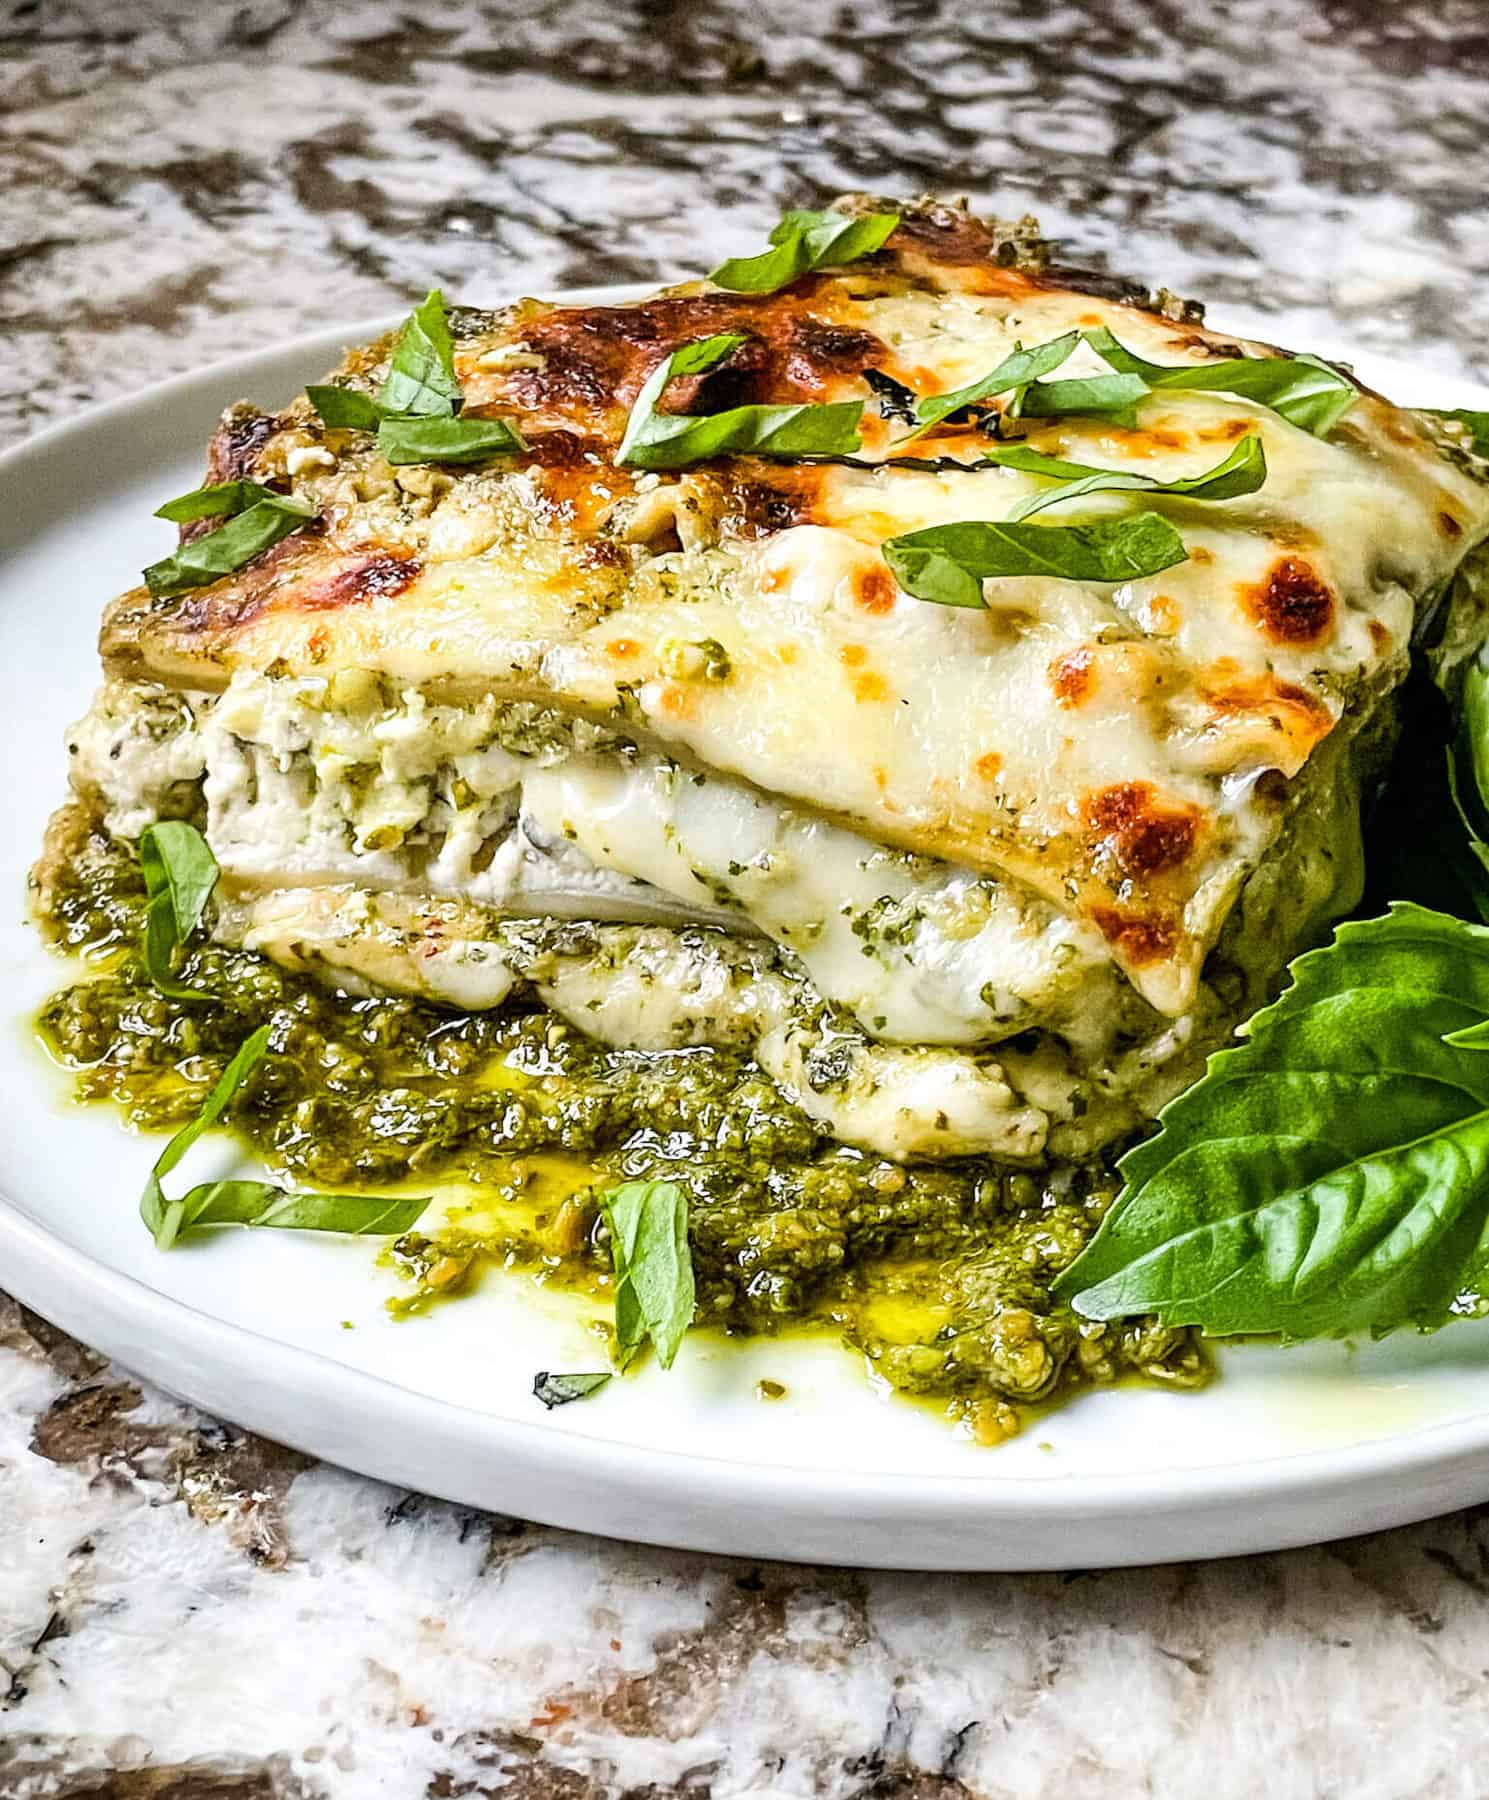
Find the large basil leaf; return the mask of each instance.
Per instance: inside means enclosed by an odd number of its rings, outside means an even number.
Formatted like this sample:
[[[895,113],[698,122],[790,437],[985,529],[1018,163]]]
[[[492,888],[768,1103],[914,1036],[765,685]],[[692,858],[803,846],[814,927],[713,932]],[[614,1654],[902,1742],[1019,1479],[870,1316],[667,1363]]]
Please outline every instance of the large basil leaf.
[[[140,834],[138,856],[147,896],[142,955],[148,976],[159,991],[177,998],[200,1001],[207,997],[177,980],[174,971],[176,950],[191,936],[199,924],[218,877],[218,865],[203,835],[188,822],[169,820],[152,823]]]
[[[601,1207],[610,1236],[615,1282],[615,1361],[623,1369],[649,1338],[663,1368],[670,1367],[693,1316],[695,1300],[694,1276],[687,1236],[687,1199],[677,1185],[664,1180],[624,1183],[601,1196]]]
[[[932,527],[885,541],[881,550],[902,589],[921,600],[967,608],[984,607],[983,580],[994,577],[1048,576],[1100,582],[1120,582],[1152,574],[1187,559],[1182,539],[1167,520],[1154,513],[1137,513],[1080,526],[970,521]]]
[[[428,1204],[428,1197],[363,1196],[292,1192],[266,1181],[226,1180],[199,1184],[174,1201],[165,1195],[161,1183],[204,1132],[217,1122],[240,1086],[268,1051],[269,1027],[265,1025],[246,1038],[204,1100],[198,1115],[172,1137],[152,1167],[141,1198],[140,1213],[158,1248],[167,1250],[190,1228],[234,1224],[265,1228],[329,1231],[357,1235],[395,1235],[411,1228]]]
[[[825,266],[841,266],[879,250],[899,223],[900,214],[891,212],[852,217],[834,211],[820,212],[798,210],[787,212],[769,235],[771,248],[753,257],[729,259],[711,272],[709,279],[717,286],[734,292],[763,293],[775,291],[803,274]]]
[[[1314,436],[1325,437],[1357,397],[1357,389],[1344,375],[1320,359],[1310,356],[1226,359],[1203,364],[1161,365],[1145,361],[1124,347],[1110,330],[1104,327],[1084,332],[1084,341],[1114,369],[1143,379],[1150,388],[1217,391],[1258,402]]]
[[[701,416],[657,413],[655,407],[671,379],[711,369],[746,340],[744,334],[726,333],[689,343],[672,352],[649,377],[632,408],[616,460],[618,464],[656,470],[678,468],[715,455],[749,453],[774,456],[839,455],[860,449],[858,426],[863,410],[862,402],[782,405],[742,405],[717,414]]]
[[[148,566],[143,573],[149,592],[157,598],[171,598],[213,581],[240,568],[316,516],[313,508],[286,496],[259,489],[265,495],[217,529],[179,547],[172,555]],[[183,503],[194,497],[182,496]]]
[[[1267,472],[1261,437],[1252,433],[1237,444],[1231,454],[1209,471],[1190,477],[1162,480],[1133,471],[1103,469],[1051,457],[1023,445],[1002,446],[987,453],[984,462],[1057,479],[1057,485],[1030,495],[1015,505],[1005,517],[1011,522],[1026,518],[1050,506],[1093,493],[1113,491],[1136,491],[1178,496],[1196,500],[1215,501],[1243,496],[1256,491],[1264,484]]]
[[[1055,1287],[1085,1317],[1104,1319],[1143,1313],[1217,1334],[1279,1333],[1290,1340],[1363,1329],[1379,1334],[1407,1325],[1432,1328],[1456,1316],[1489,1310],[1483,1287],[1489,1262],[1489,1059],[1477,1045],[1489,1038],[1489,929],[1400,903],[1384,917],[1341,925],[1332,944],[1295,961],[1289,990],[1251,1020],[1241,1044],[1212,1056],[1204,1078],[1164,1109],[1158,1133],[1122,1159],[1123,1191],[1091,1243]]]

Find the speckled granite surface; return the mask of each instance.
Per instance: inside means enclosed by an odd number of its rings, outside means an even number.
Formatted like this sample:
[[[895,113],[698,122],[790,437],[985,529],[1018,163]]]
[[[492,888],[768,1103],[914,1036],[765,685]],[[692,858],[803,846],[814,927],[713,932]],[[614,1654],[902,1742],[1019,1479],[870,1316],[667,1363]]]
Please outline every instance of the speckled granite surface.
[[[1489,370],[1489,21],[1480,0],[1222,0],[1221,4],[744,0],[402,5],[0,1],[0,443],[96,400],[321,321],[384,312],[437,279],[471,299],[509,287],[682,273],[743,244],[781,208],[845,188],[965,191],[1002,212],[1035,207],[1078,262],[1129,270],[1213,300],[1276,309],[1281,337],[1329,329],[1446,369]],[[514,1800],[831,1795],[858,1800],[1204,1795],[1211,1800],[1480,1795],[1489,1747],[1489,1513],[1320,1550],[1211,1566],[1076,1577],[892,1577],[740,1565],[601,1544],[392,1492],[189,1415],[0,1300],[0,1795],[7,1800],[335,1800],[510,1793]]]

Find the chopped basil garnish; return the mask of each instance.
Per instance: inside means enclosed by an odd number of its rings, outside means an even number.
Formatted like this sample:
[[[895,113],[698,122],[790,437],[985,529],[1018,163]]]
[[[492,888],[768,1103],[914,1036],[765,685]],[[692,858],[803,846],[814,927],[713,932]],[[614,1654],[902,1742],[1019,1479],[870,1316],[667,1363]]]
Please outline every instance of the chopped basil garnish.
[[[1119,582],[1149,575],[1187,559],[1182,539],[1167,520],[1150,511],[1080,526],[968,521],[928,528],[886,541],[881,549],[900,586],[917,599],[964,608],[982,608],[985,604],[982,582],[993,577],[1051,576],[1084,581]]]
[[[1226,459],[1205,473],[1166,481],[1134,472],[1098,468],[1048,456],[1023,445],[1000,447],[987,453],[984,461],[1020,471],[1057,478],[1058,485],[1030,495],[1015,505],[1005,517],[1010,522],[1024,519],[1052,505],[1094,493],[1113,491],[1137,491],[1185,497],[1194,500],[1216,501],[1248,495],[1263,486],[1267,472],[1261,437],[1253,433],[1244,438]]]
[[[917,429],[899,442],[908,442],[963,408],[1002,393],[1021,388],[1054,370],[1067,360],[1079,343],[1079,332],[1072,331],[1042,345],[1029,349],[1017,348],[988,374],[960,388],[920,400],[915,409],[918,424]]]
[[[404,324],[391,357],[388,373],[376,400],[354,389],[333,385],[310,385],[304,391],[328,427],[378,432],[378,448],[392,465],[473,462],[526,448],[518,431],[504,420],[459,418],[464,400],[454,365],[453,347],[440,290],[432,290]]]
[[[232,1180],[202,1183],[174,1201],[166,1196],[160,1184],[207,1129],[215,1124],[240,1086],[268,1050],[269,1028],[266,1024],[245,1039],[212,1088],[196,1117],[174,1135],[155,1162],[141,1198],[140,1213],[159,1250],[171,1249],[183,1231],[196,1227],[235,1224],[265,1228],[316,1230],[359,1235],[398,1234],[411,1228],[428,1204],[428,1197],[396,1198],[292,1192],[266,1181]]]
[[[1459,424],[1466,429],[1469,439],[1469,446],[1476,455],[1489,461],[1489,412],[1466,409],[1452,409],[1446,410],[1419,408],[1417,411],[1428,417]]]
[[[197,1001],[207,998],[176,979],[174,969],[175,953],[198,927],[217,880],[219,867],[203,835],[188,822],[168,820],[149,825],[139,836],[138,855],[147,895],[142,957],[150,979],[158,990],[175,998]]]
[[[327,427],[376,431],[386,414],[380,404],[359,390],[337,385],[310,384],[304,392]]]
[[[483,460],[495,454],[521,450],[525,447],[521,436],[503,420],[426,416],[385,418],[378,427],[377,440],[379,450],[390,464],[398,465],[431,462],[459,463]]]
[[[695,1300],[694,1276],[687,1236],[687,1204],[681,1189],[667,1180],[624,1183],[601,1196],[601,1209],[610,1235],[615,1284],[615,1362],[623,1369],[649,1338],[663,1368],[670,1367],[693,1316]]]
[[[150,593],[157,598],[170,598],[232,573],[316,516],[313,508],[249,482],[222,484],[220,490],[199,490],[159,509],[157,516],[171,517],[166,508],[194,505],[202,494],[214,495],[213,511],[231,510],[237,514],[215,530],[179,547],[172,555],[148,566],[143,573]],[[222,507],[216,504],[218,492],[225,498]],[[192,517],[209,516],[201,511]]]
[[[747,339],[743,334],[726,333],[689,343],[672,352],[651,374],[632,408],[616,463],[647,469],[675,469],[715,455],[751,453],[770,456],[834,455],[851,453],[861,448],[858,427],[863,409],[862,402],[780,405],[742,405],[717,414],[701,416],[659,413],[654,409],[669,382],[676,377],[699,373],[717,364]]]
[[[379,396],[379,405],[385,413],[405,415],[442,415],[459,410],[461,391],[454,365],[453,346],[440,289],[434,289],[404,323],[391,356],[389,370]]]
[[[203,487],[168,501],[156,509],[154,517],[177,523],[189,523],[208,517],[233,516],[241,513],[258,503],[281,501],[287,497],[261,484],[246,480],[236,480]]]
[[[769,235],[771,248],[753,257],[729,259],[711,272],[709,279],[717,286],[734,292],[765,293],[779,289],[801,275],[825,266],[841,266],[879,250],[899,223],[899,213],[882,213],[853,218],[834,211],[820,212],[796,210],[786,213]]]
[[[533,1395],[550,1410],[585,1398],[602,1388],[613,1378],[609,1371],[595,1372],[557,1373],[543,1371],[534,1376]]]
[[[1149,388],[1223,392],[1264,405],[1301,429],[1323,438],[1357,397],[1357,389],[1344,375],[1321,359],[1305,354],[1294,357],[1234,358],[1204,364],[1162,365],[1147,362],[1126,349],[1107,327],[1085,331],[1083,340],[1114,369],[1142,379]]]

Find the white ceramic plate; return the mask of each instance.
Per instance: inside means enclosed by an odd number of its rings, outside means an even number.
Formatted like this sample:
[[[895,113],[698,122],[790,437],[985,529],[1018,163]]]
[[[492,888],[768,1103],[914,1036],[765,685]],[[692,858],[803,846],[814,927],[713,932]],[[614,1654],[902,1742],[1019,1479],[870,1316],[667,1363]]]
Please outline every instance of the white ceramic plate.
[[[63,973],[23,921],[23,879],[64,783],[63,728],[85,709],[98,675],[93,641],[102,604],[173,542],[152,507],[199,481],[203,447],[220,407],[241,396],[276,402],[378,326],[348,326],[173,381],[48,432],[0,459],[0,770],[0,890],[11,897],[0,943],[0,979],[12,1024],[0,1037],[0,1286],[143,1376],[211,1411],[331,1461],[448,1498],[612,1536],[749,1555],[898,1567],[1053,1568],[1167,1560],[1278,1547],[1395,1524],[1489,1497],[1489,1324],[1455,1326],[1433,1338],[1226,1352],[1222,1380],[1198,1396],[1132,1388],[1085,1396],[994,1452],[965,1443],[934,1416],[875,1391],[855,1357],[828,1342],[688,1343],[670,1375],[653,1367],[580,1405],[546,1415],[529,1392],[535,1370],[597,1365],[580,1308],[517,1277],[489,1278],[472,1298],[413,1321],[393,1322],[382,1303],[399,1289],[368,1243],[286,1234],[217,1233],[161,1256],[137,1220],[137,1194],[154,1151],[105,1112],[73,1109],[26,1022]],[[1489,393],[1361,354],[1360,375],[1393,397],[1440,405],[1489,405]],[[762,1375],[786,1385],[784,1400],[755,1398]]]

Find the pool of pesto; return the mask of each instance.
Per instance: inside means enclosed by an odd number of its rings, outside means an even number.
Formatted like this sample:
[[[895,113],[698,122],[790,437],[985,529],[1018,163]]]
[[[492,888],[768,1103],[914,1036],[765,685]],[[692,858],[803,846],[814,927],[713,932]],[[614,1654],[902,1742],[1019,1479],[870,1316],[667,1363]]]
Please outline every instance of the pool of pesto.
[[[1136,1376],[1187,1387],[1204,1381],[1208,1367],[1189,1334],[1142,1321],[1100,1326],[1052,1302],[1049,1285],[1093,1233],[1118,1184],[1101,1164],[1018,1172],[982,1160],[905,1166],[835,1144],[747,1058],[721,1051],[625,1052],[588,1041],[527,996],[492,1012],[460,1013],[407,997],[354,998],[283,970],[259,955],[201,944],[182,969],[201,1002],[167,999],[151,986],[136,955],[145,898],[134,859],[96,838],[47,891],[42,926],[57,948],[83,956],[83,974],[42,1007],[37,1029],[84,1101],[114,1103],[138,1126],[169,1130],[189,1120],[242,1038],[267,1022],[273,1050],[234,1097],[229,1123],[273,1168],[294,1182],[345,1191],[392,1183],[458,1183],[462,1205],[396,1242],[386,1256],[405,1280],[396,1307],[413,1311],[474,1289],[483,1266],[519,1267],[554,1283],[603,1292],[610,1259],[596,1197],[617,1180],[668,1177],[686,1190],[698,1298],[696,1327],[756,1335],[804,1328],[837,1333],[893,1390],[935,1403],[983,1442],[1009,1436],[1031,1409],[1082,1386]]]

